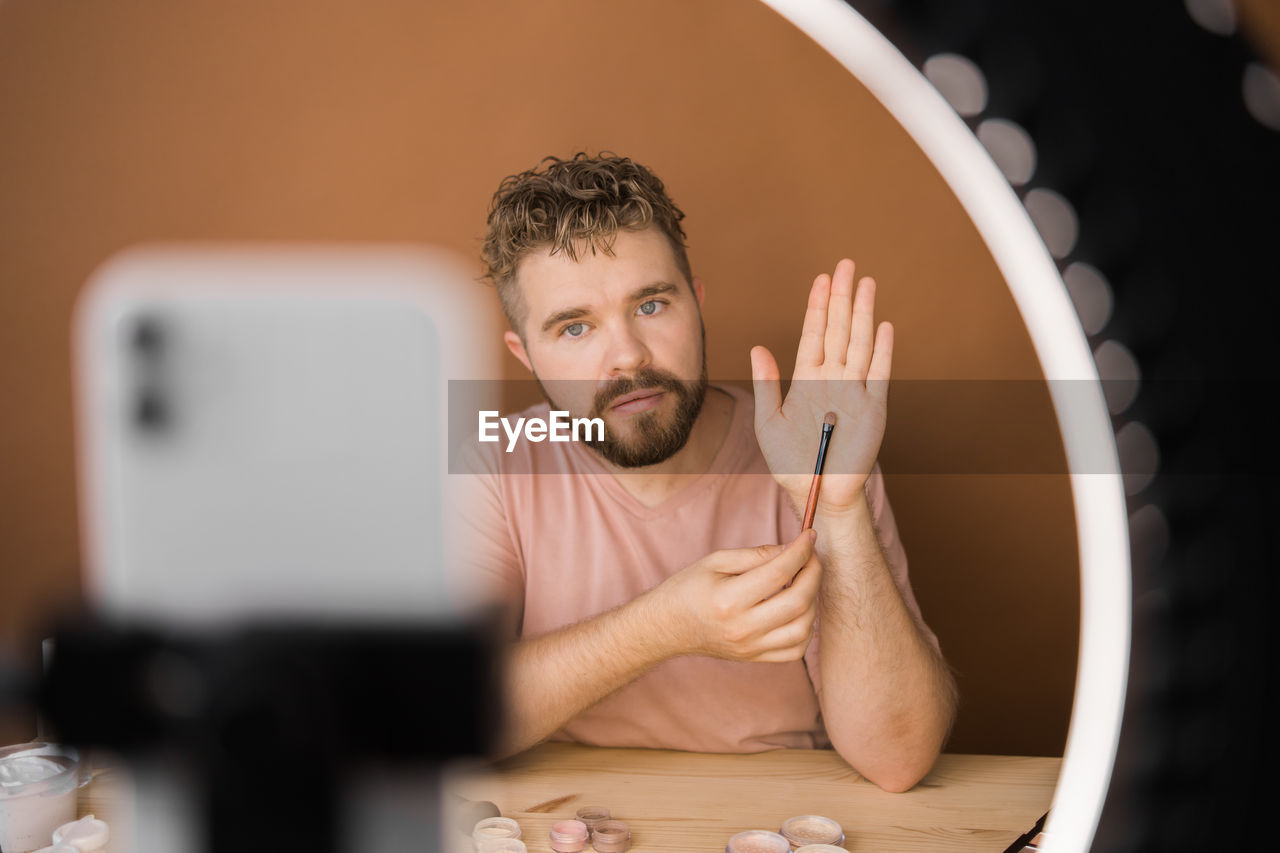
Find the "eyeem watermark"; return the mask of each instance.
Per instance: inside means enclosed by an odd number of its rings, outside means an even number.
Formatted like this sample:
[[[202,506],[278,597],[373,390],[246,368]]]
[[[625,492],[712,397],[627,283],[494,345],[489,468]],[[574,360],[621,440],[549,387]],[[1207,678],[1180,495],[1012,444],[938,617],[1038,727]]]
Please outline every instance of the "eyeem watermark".
[[[517,417],[513,424],[511,420],[500,416],[497,410],[483,410],[478,412],[478,437],[480,442],[493,443],[501,441],[497,431],[500,424],[507,437],[506,453],[511,453],[522,434],[526,440],[537,443],[548,439],[552,442],[585,441],[603,441],[605,426],[603,418],[570,418],[567,411],[551,410],[549,419]]]

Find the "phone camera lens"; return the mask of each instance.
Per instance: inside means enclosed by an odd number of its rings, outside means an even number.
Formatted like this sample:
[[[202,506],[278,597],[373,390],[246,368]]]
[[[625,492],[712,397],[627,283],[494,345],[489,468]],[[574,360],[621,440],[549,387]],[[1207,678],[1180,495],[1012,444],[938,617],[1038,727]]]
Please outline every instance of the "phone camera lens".
[[[149,432],[161,432],[169,424],[170,414],[169,407],[164,397],[157,389],[144,389],[137,397],[134,409],[134,418],[137,425],[143,430]]]
[[[165,334],[162,324],[156,318],[143,318],[134,327],[131,341],[134,351],[144,358],[150,360],[154,360],[160,356],[165,342]]]

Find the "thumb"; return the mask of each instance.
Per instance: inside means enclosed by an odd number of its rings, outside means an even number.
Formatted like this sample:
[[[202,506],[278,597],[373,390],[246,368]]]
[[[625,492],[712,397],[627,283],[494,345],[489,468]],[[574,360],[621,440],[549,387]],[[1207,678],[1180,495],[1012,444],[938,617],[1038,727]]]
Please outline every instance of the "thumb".
[[[812,555],[816,534],[813,530],[802,531],[796,539],[782,547],[773,559],[760,565],[756,571],[745,573],[735,581],[748,591],[748,595],[759,601],[771,596],[789,583],[804,566]]]
[[[750,354],[752,369],[753,388],[755,399],[755,422],[757,430],[781,407],[780,373],[776,360],[768,348],[761,346],[751,348]]]

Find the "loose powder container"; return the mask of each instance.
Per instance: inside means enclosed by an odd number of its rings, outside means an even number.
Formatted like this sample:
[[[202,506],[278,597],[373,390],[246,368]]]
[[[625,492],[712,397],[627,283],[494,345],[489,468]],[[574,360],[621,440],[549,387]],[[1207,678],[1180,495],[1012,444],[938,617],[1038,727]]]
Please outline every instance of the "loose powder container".
[[[477,823],[486,818],[501,816],[501,812],[497,805],[488,801],[468,801],[456,796],[451,804],[451,810],[455,816],[453,820],[453,824],[461,834],[469,835]]]
[[[584,822],[574,819],[555,823],[550,832],[550,847],[556,853],[580,853],[586,849],[589,834],[589,830]]]
[[[842,844],[846,838],[839,823],[829,818],[815,815],[804,815],[790,818],[783,822],[780,832],[790,843],[791,847],[822,844],[837,846]]]
[[[526,844],[521,840],[516,838],[489,838],[477,843],[476,853],[528,853]]]
[[[592,831],[592,845],[596,853],[626,853],[630,848],[630,834],[629,827],[624,822],[615,820],[600,820],[594,827]]]
[[[472,839],[478,851],[482,842],[494,839],[520,839],[522,834],[520,826],[515,820],[503,817],[491,817],[480,820],[475,826],[472,833]]]
[[[609,809],[601,806],[585,806],[577,810],[576,818],[587,826],[589,831],[594,829],[597,823],[611,818],[611,813]]]
[[[848,853],[844,847],[827,844],[813,844],[811,845],[805,845],[797,849],[794,853]]]
[[[0,849],[7,851],[34,850],[47,845],[54,830],[76,819],[77,790],[89,782],[90,774],[75,750],[55,744],[28,743],[0,748]]]
[[[91,853],[91,851],[105,851],[109,838],[109,826],[104,822],[97,819],[92,814],[78,820],[64,824],[52,833],[52,840],[55,846],[60,844],[71,846],[84,853]]]
[[[761,830],[748,830],[737,834],[731,837],[725,849],[726,853],[788,853],[791,849],[789,842],[785,837],[777,833]]]

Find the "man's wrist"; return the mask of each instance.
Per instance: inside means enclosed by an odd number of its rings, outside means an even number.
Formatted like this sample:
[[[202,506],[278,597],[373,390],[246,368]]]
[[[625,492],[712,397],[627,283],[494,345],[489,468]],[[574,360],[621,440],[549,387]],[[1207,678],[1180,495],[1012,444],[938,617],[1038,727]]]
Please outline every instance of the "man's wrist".
[[[633,644],[650,667],[671,658],[690,653],[692,643],[684,634],[680,624],[662,605],[660,596],[656,588],[637,597],[619,609],[618,615],[625,620],[625,629]]]
[[[875,543],[874,525],[871,509],[864,491],[860,491],[858,497],[850,504],[836,507],[823,505],[820,500],[815,515],[814,526],[819,532],[816,548],[822,556],[827,557],[839,554],[852,555],[866,544],[865,539]]]
[[[820,498],[817,503],[815,515],[815,522],[820,519],[832,524],[841,525],[859,522],[865,518],[869,518],[871,514],[865,488],[861,488],[854,499],[850,503],[836,506],[825,502]]]
[[[869,511],[866,489],[868,480],[864,479],[857,489],[855,497],[848,503],[834,504],[824,496],[821,485],[815,509],[815,518],[826,518],[838,521],[846,518],[857,519],[861,514]],[[804,485],[804,491],[797,491],[790,487],[785,488],[796,514],[802,518],[807,507],[812,480],[808,478]]]

